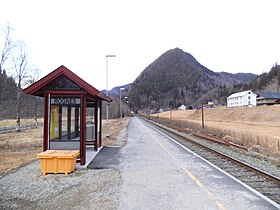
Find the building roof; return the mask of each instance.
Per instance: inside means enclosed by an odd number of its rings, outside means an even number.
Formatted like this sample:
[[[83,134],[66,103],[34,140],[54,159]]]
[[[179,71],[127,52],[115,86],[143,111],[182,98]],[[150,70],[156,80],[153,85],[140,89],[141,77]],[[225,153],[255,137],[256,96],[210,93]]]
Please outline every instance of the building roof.
[[[184,104],[180,106],[179,105],[179,109],[181,107],[186,107]]]
[[[86,82],[63,65],[58,68],[39,80],[23,90],[24,93],[31,95],[43,96],[43,91],[45,87],[49,85],[57,79],[62,76],[63,76],[69,79],[81,89],[86,91],[90,95],[99,97],[102,100],[104,100],[111,103],[112,99],[101,92]]]
[[[246,90],[248,91],[244,91],[232,94],[226,98],[230,98],[241,97],[245,95],[249,92],[250,92],[255,95],[257,95],[250,90]]]
[[[178,110],[183,109],[185,110],[187,108],[184,104],[179,107],[178,106]]]
[[[266,99],[280,99],[280,92],[261,92],[257,95],[261,97],[262,97]]]

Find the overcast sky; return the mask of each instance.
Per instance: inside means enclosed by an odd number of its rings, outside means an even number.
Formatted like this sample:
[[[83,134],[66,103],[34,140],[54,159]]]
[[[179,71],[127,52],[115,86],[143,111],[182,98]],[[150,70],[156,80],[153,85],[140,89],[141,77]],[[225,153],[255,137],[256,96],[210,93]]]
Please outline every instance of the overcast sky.
[[[40,69],[42,77],[54,70],[62,64],[98,89],[106,89],[106,54],[115,54],[116,58],[109,58],[108,67],[109,88],[133,82],[145,68],[167,50],[178,47],[191,54],[203,65],[216,72],[224,71],[232,73],[247,72],[258,74],[269,71],[275,63],[280,61],[280,20],[279,16],[280,0],[172,0],[168,1],[162,0],[65,0],[0,0],[0,25],[4,26],[8,21],[14,29],[14,38],[23,40],[30,51],[32,63]]]

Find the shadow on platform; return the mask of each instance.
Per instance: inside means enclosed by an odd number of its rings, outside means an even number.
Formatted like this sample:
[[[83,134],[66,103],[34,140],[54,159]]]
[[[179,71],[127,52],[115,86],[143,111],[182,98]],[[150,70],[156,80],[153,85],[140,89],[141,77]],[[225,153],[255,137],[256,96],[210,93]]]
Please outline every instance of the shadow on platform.
[[[113,168],[118,165],[119,165],[119,158],[121,147],[102,147],[102,148],[94,158],[89,164],[87,167],[87,168],[92,169],[104,169]]]

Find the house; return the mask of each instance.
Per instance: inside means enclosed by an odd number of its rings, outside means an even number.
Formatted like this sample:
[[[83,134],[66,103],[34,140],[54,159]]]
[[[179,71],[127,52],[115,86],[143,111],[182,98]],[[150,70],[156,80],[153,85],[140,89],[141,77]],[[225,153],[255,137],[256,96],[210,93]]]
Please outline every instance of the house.
[[[252,106],[256,106],[256,97],[257,95],[250,90],[245,91],[236,93],[233,94],[228,97],[227,98],[227,107],[235,107]]]
[[[207,104],[208,109],[209,108],[213,108],[214,106],[214,102],[213,101],[209,101]]]
[[[184,105],[180,105],[182,106],[178,107],[178,110],[186,110],[187,107]]]
[[[280,104],[280,92],[260,92],[257,96],[256,101],[257,99],[257,106],[270,105]]]

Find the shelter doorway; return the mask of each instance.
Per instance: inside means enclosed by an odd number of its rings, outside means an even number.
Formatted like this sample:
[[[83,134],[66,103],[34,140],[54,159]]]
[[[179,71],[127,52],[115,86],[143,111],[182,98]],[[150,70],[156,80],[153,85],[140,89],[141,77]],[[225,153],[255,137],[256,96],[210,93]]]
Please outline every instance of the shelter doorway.
[[[80,150],[80,98],[72,97],[64,97],[50,96],[49,125],[49,149],[54,150]]]

